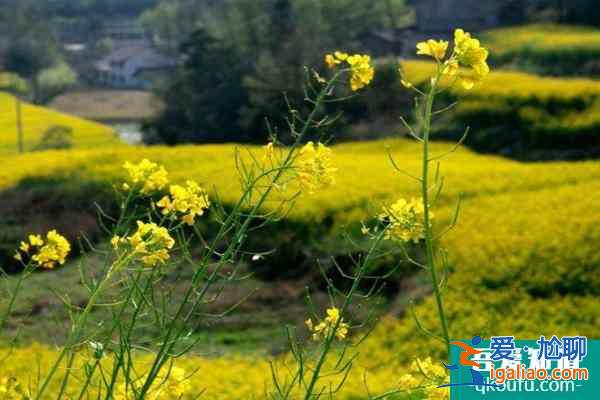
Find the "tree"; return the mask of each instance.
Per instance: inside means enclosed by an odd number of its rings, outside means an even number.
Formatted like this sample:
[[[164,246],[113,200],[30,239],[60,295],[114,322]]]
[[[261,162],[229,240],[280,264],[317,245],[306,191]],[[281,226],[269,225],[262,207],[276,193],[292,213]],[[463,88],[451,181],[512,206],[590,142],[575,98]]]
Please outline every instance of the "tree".
[[[12,73],[14,80],[15,107],[17,134],[17,144],[19,153],[24,151],[24,144],[20,97],[30,89],[34,98],[37,91],[37,74],[45,68],[51,66],[54,61],[55,49],[49,27],[43,18],[45,10],[42,3],[31,0],[23,0],[15,4],[4,4],[7,0],[0,0],[0,20],[1,32],[7,37],[9,45],[5,51],[2,58],[4,62],[3,69]],[[22,78],[27,81],[29,88],[25,88],[21,83]]]
[[[165,106],[159,117],[145,126],[144,139],[147,143],[160,142],[170,144],[195,141],[212,142],[222,142],[228,140],[248,140],[240,131],[238,123],[240,110],[247,101],[247,93],[242,84],[242,78],[245,72],[245,65],[239,62],[233,49],[216,40],[200,28],[181,47],[181,53],[186,61],[171,83],[164,89],[159,92],[164,101]]]
[[[600,25],[600,9],[596,0],[531,0],[527,1],[521,0],[504,0],[504,5],[507,9],[503,21],[508,23],[515,22],[522,22],[526,20],[534,22],[551,22],[584,25],[592,25],[596,26]],[[514,21],[514,16],[508,14],[511,9],[523,14],[524,18]]]
[[[9,46],[4,56],[5,60],[5,69],[18,75],[27,80],[30,86],[31,96],[34,102],[38,103],[40,99],[39,86],[39,74],[44,70],[53,66],[56,62],[58,58],[56,51],[53,48],[52,44],[34,37],[25,37],[12,42]]]
[[[44,104],[49,103],[52,99],[61,94],[67,89],[72,86],[77,82],[77,74],[66,62],[61,62],[51,67],[44,69],[37,75],[38,89],[36,102]]]
[[[20,0],[17,4],[0,8],[0,24],[9,44],[5,50],[3,56],[5,70],[15,73],[28,82],[31,96],[34,102],[38,102],[38,75],[45,69],[55,66],[61,59],[58,43],[55,39],[52,27],[48,18],[48,3],[44,1],[30,0]]]
[[[142,27],[156,38],[159,46],[167,53],[172,54],[177,53],[179,44],[183,39],[189,36],[192,31],[182,23],[179,17],[181,12],[181,6],[179,2],[174,1],[172,2],[162,2],[155,7],[144,12],[139,18],[139,22]]]
[[[93,14],[106,16],[109,15],[137,15],[144,10],[155,5],[158,0],[45,0],[48,5],[49,11],[54,14],[66,17],[84,17]],[[41,2],[44,0],[35,0]]]
[[[216,99],[225,93],[222,86],[216,85],[206,75],[232,76],[231,86],[235,86],[235,101],[225,107],[218,100],[211,109],[211,102],[204,102],[204,112],[184,119],[189,123],[193,118],[198,120],[193,126],[187,125],[186,141],[205,141],[207,137],[217,137],[223,133],[208,135],[206,131],[194,131],[199,126],[209,127],[212,123],[200,123],[202,118],[225,121],[234,133],[222,140],[238,140],[243,137],[256,141],[266,138],[264,117],[269,115],[275,125],[285,124],[283,116],[288,109],[283,93],[297,107],[303,106],[305,66],[322,66],[323,54],[340,48],[350,52],[362,51],[363,36],[381,29],[395,29],[398,19],[405,18],[406,10],[403,0],[372,1],[361,0],[238,0],[225,2],[180,0],[162,2],[154,12],[164,18],[174,15],[177,20],[161,22],[162,28],[156,28],[155,33],[160,37],[162,32],[175,32],[175,25],[179,28],[171,41],[194,26],[201,26],[211,39],[210,50],[197,46],[198,53],[226,49],[228,62],[206,65],[202,68],[217,68],[218,71],[198,71],[177,76],[171,83],[173,90],[159,93],[174,118],[174,109],[181,108],[179,115],[186,116],[185,110],[192,110],[191,103],[202,97]],[[177,123],[173,117],[168,125],[155,121],[153,132],[172,131]],[[186,92],[185,96],[168,96],[164,93]],[[175,138],[177,134],[169,133],[168,138]],[[186,59],[190,54],[182,53]],[[154,26],[147,22],[146,27]]]
[[[251,61],[250,71],[243,79],[249,94],[249,101],[242,113],[241,127],[259,137],[263,135],[265,114],[273,118],[275,126],[286,123],[281,116],[288,110],[283,94],[297,107],[303,107],[304,92],[305,66],[322,66],[325,52],[341,49],[350,52],[370,52],[363,45],[363,38],[368,34],[383,28],[394,29],[390,23],[390,10],[399,20],[407,11],[403,1],[392,0],[388,2],[359,0],[239,0],[228,3],[228,8],[222,8],[224,23],[209,25],[216,36],[221,38],[235,48],[241,59]]]
[[[38,91],[38,75],[43,69],[53,64],[54,60],[47,48],[32,38],[24,38],[12,42],[4,55],[4,69],[14,74],[16,80],[25,79],[28,84],[28,90],[19,85],[19,90],[15,92],[15,104],[17,135],[18,150],[21,154],[24,150],[23,128],[21,110],[21,101],[20,96],[28,91],[32,93],[34,101],[37,99]]]

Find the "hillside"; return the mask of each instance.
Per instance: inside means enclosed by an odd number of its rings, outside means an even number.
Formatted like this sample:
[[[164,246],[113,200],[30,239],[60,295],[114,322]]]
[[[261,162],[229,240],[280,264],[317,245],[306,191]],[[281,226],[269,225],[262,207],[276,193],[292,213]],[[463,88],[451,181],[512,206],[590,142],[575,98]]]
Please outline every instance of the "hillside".
[[[582,296],[600,293],[600,283],[592,272],[599,262],[593,245],[600,235],[597,204],[592,198],[600,186],[600,163],[596,161],[572,163],[559,162],[538,164],[525,164],[494,157],[478,155],[462,148],[443,164],[442,173],[446,178],[445,191],[436,207],[440,227],[450,218],[459,194],[464,198],[464,215],[456,232],[446,239],[454,266],[461,276],[477,282],[477,287],[502,292],[506,286],[518,286],[525,296],[540,297],[569,295]],[[84,231],[89,230],[96,213],[91,203],[111,204],[112,186],[123,178],[122,163],[126,160],[137,161],[144,157],[165,164],[173,182],[193,178],[230,205],[240,193],[234,166],[234,145],[212,145],[208,146],[160,147],[70,151],[68,159],[62,151],[29,154],[21,157],[18,168],[10,157],[3,161],[0,170],[0,186],[4,191],[4,208],[14,217],[29,211],[14,204],[9,209],[6,203],[15,198],[28,198],[37,204],[35,225],[16,219],[12,230],[15,242],[34,226],[52,226],[56,213],[87,213],[87,218],[78,218],[79,223],[55,221],[59,228],[77,226]],[[420,155],[416,144],[405,139],[339,145],[334,147],[334,162],[340,173],[333,189],[300,199],[287,218],[281,237],[275,235],[268,245],[279,246],[278,240],[289,233],[305,243],[301,246],[281,249],[283,260],[307,249],[314,254],[345,252],[338,234],[347,229],[357,234],[361,221],[371,220],[384,205],[398,197],[409,197],[416,194],[416,187],[410,179],[394,171],[386,157],[386,148],[390,150],[399,165],[409,172],[417,173]],[[438,143],[432,148],[438,154],[450,149],[450,145]],[[278,256],[261,267],[277,271]],[[486,264],[495,272],[488,274],[479,268]],[[8,251],[10,246],[5,237],[3,245]],[[261,148],[251,148],[260,155]]]
[[[78,148],[94,148],[108,146],[119,145],[120,143],[112,128],[93,122],[51,110],[47,108],[22,102],[21,106],[22,112],[22,122],[25,151],[33,151],[41,145],[43,136],[50,128],[58,126],[70,128],[72,132],[72,146]],[[17,153],[17,135],[16,104],[15,99],[12,95],[0,92],[0,154]]]
[[[600,191],[600,162],[594,161],[571,163],[520,163],[461,149],[443,163],[442,173],[446,176],[446,193],[435,207],[437,230],[449,221],[458,194],[464,194],[460,223],[443,242],[449,250],[450,285],[445,294],[453,337],[488,336],[504,331],[523,338],[539,335],[539,329],[557,335],[572,334],[598,336],[600,282],[597,271],[600,261],[596,245],[600,239],[600,204],[593,196]],[[368,221],[389,201],[416,193],[413,182],[393,170],[384,152],[389,148],[399,166],[416,174],[420,155],[417,144],[405,139],[334,145],[334,162],[340,173],[333,189],[300,199],[288,219],[277,226],[278,235],[264,234],[277,253],[266,258],[262,265],[248,267],[251,272],[257,267],[272,268],[271,277],[283,278],[290,259],[298,260],[298,252],[308,255],[308,268],[314,269],[314,258],[343,254],[344,242],[339,235],[344,226],[357,236],[361,221]],[[143,156],[165,164],[175,182],[192,177],[218,193],[229,204],[240,194],[233,166],[234,145],[75,150],[68,153],[57,151],[24,155],[18,169],[10,157],[0,165],[0,183],[5,199],[31,194],[47,200],[42,205],[53,211],[58,204],[74,213],[71,204],[88,204],[110,194],[110,186],[124,177],[120,165],[126,160],[139,161]],[[209,398],[260,396],[269,380],[268,359],[264,354],[284,337],[277,327],[282,319],[300,324],[302,320],[298,282],[266,279],[250,279],[241,291],[261,288],[248,301],[248,305],[216,327],[205,327],[197,332],[206,351],[218,350],[222,357],[188,357],[177,362],[188,369],[201,368],[203,379],[194,379],[193,391],[210,386]],[[415,354],[435,356],[441,348],[417,331],[413,319],[404,311],[409,297],[423,297],[408,291],[406,284],[419,288],[423,273],[404,266],[395,279],[405,284],[386,304],[391,314],[382,321],[364,345],[341,399],[355,399],[364,389],[363,374],[369,372],[369,387],[380,392],[394,385],[398,373]],[[69,292],[74,301],[85,302],[86,292],[77,287],[77,260],[59,270],[33,277],[26,285],[16,319],[25,324],[25,338],[47,342],[48,336],[39,332],[54,332],[52,341],[56,341],[66,314],[56,313],[59,303],[51,293]],[[53,351],[36,347],[18,350],[9,370],[19,376],[32,349],[48,360]],[[436,326],[432,301],[426,297],[415,310],[427,328]],[[265,311],[264,303],[286,299],[286,317]],[[449,144],[437,143],[432,147],[435,155],[451,149]],[[61,225],[53,213],[42,226]],[[242,336],[225,333],[241,328],[248,333]],[[228,294],[228,302],[240,297],[240,291]],[[37,208],[38,218],[44,218],[44,209]],[[292,238],[298,247],[283,245]],[[296,281],[315,285],[313,279]],[[251,350],[252,358],[239,354]],[[244,380],[233,371],[244,371]],[[260,155],[261,148],[251,148]]]
[[[466,125],[472,128],[465,144],[478,151],[500,154],[513,158],[529,160],[597,158],[600,153],[600,81],[587,78],[564,78],[548,77],[505,69],[493,70],[481,84],[468,92],[459,85],[454,85],[442,94],[447,105],[459,100],[449,111],[434,121],[438,136],[459,140]],[[405,78],[417,86],[425,86],[435,65],[424,61],[403,61],[401,64]]]
[[[550,24],[534,24],[528,25],[496,29],[484,33],[481,39],[489,48],[492,62],[495,66],[506,65],[539,73],[570,76],[577,75],[600,75],[600,66],[597,61],[600,54],[600,30],[591,27]]]

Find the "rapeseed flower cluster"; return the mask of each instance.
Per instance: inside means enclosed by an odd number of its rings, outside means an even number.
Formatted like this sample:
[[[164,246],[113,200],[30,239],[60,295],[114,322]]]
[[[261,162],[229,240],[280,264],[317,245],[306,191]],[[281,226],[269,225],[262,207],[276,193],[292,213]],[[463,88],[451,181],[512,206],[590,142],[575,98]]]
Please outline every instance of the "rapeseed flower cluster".
[[[140,192],[143,194],[149,194],[160,190],[168,185],[168,174],[164,167],[152,162],[147,159],[143,159],[139,164],[133,164],[129,162],[124,163],[123,168],[128,171],[130,183],[139,188]],[[126,190],[130,189],[130,185],[126,183],[122,186]]]
[[[324,320],[320,321],[318,324],[314,325],[312,319],[306,319],[305,324],[312,335],[312,339],[315,341],[323,340],[330,336],[335,328],[334,336],[340,341],[345,339],[348,333],[349,325],[343,321],[343,319],[340,315],[339,310],[335,306],[326,310],[327,315]]]
[[[210,204],[208,197],[204,190],[195,181],[187,180],[186,186],[174,185],[170,185],[170,195],[163,197],[157,204],[163,215],[169,215],[176,218],[180,217],[182,221],[189,225],[193,225],[197,216],[202,216]]]
[[[338,169],[332,166],[331,159],[331,149],[321,143],[314,144],[311,140],[301,148],[296,165],[296,169],[301,186],[311,194],[320,189],[330,187],[335,181],[334,176]]]
[[[445,60],[448,47],[448,41],[437,41],[432,39],[418,43],[417,46],[417,55],[425,55],[434,58],[441,67],[441,71],[443,75],[454,76],[458,76],[464,88],[468,90],[483,79],[489,72],[489,67],[487,63],[488,50],[482,47],[478,39],[472,38],[470,34],[461,29],[456,29],[454,33],[454,48],[452,54]],[[469,73],[460,73],[460,67],[464,67],[470,69]],[[403,81],[404,86],[409,87],[413,87],[410,82]]]
[[[29,398],[23,393],[21,388],[16,379],[12,378],[0,378],[0,399],[5,400],[25,400]]]
[[[161,400],[182,399],[185,394],[190,390],[190,384],[185,369],[174,366],[160,371],[156,377],[153,384],[150,389],[144,397],[144,399],[153,400]],[[147,376],[145,375],[134,380],[127,385],[125,382],[119,385],[112,396],[114,400],[137,400],[135,394],[141,390],[142,385],[145,381]]]
[[[137,221],[137,230],[133,235],[126,237],[115,236],[111,239],[111,243],[116,250],[120,249],[122,245],[128,246],[136,257],[138,257],[145,266],[153,267],[159,264],[165,264],[170,257],[169,252],[173,247],[175,243],[174,239],[170,235],[167,229],[159,226],[154,223],[145,223],[141,221]]]
[[[345,62],[349,65],[351,73],[350,84],[352,91],[356,91],[368,85],[372,80],[374,76],[374,69],[371,64],[371,60],[370,56],[357,54],[349,55],[346,53],[337,51],[332,54],[327,54],[325,57],[325,64],[331,69]]]
[[[161,398],[161,392],[166,396],[170,396],[179,399],[183,397],[185,393],[189,391],[191,385],[184,369],[179,367],[173,366],[168,372],[168,378],[166,373],[162,371],[159,374],[157,378],[157,382],[164,382],[158,392],[157,400]]]
[[[398,382],[399,389],[404,392],[409,392],[422,391],[428,400],[442,400],[449,399],[449,388],[438,388],[438,386],[449,382],[449,377],[444,367],[438,364],[434,364],[429,356],[424,360],[418,360],[413,361],[410,368],[411,372],[402,376]]]
[[[53,269],[57,263],[61,265],[65,263],[67,257],[71,250],[71,246],[67,239],[55,230],[51,230],[46,235],[45,242],[41,235],[37,235],[29,234],[28,241],[22,241],[17,252],[14,257],[19,261],[23,261],[23,254],[29,255],[31,259],[37,266],[48,269]]]
[[[426,379],[438,381],[443,380],[448,378],[446,369],[442,365],[437,363],[433,363],[431,358],[427,356],[427,358],[423,360],[419,359],[414,360],[411,364],[410,368],[412,373],[421,373]]]
[[[483,79],[490,71],[487,62],[488,52],[486,48],[482,48],[478,39],[472,38],[470,34],[465,32],[461,29],[456,29],[454,36],[455,46],[454,51],[458,65],[472,69],[472,75],[462,75],[460,78],[465,89],[470,89],[477,83]],[[458,69],[453,66],[447,71],[450,73]]]
[[[430,39],[425,42],[421,42],[417,44],[417,55],[427,55],[432,57],[438,61],[442,61],[445,56],[448,46],[448,41],[438,41]]]
[[[385,239],[407,242],[412,241],[416,243],[425,237],[424,210],[425,211],[422,199],[418,199],[412,198],[409,202],[404,199],[400,199],[388,207],[384,208],[384,212],[380,214],[379,219],[388,225],[385,234]],[[433,214],[431,212],[428,217],[433,218]]]

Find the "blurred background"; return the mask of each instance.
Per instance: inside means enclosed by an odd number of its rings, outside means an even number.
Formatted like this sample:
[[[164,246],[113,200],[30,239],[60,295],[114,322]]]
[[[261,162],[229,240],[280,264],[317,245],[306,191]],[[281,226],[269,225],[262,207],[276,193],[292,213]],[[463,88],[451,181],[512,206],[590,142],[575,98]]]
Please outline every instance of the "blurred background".
[[[439,223],[449,222],[459,193],[465,198],[460,224],[444,242],[450,250],[450,288],[447,300],[453,333],[458,338],[502,333],[532,337],[564,333],[599,337],[600,261],[600,6],[591,0],[0,0],[0,267],[13,278],[20,270],[11,255],[23,235],[56,227],[71,239],[103,247],[107,243],[97,222],[97,205],[107,212],[115,211],[113,184],[123,177],[121,163],[146,157],[165,164],[175,181],[190,177],[222,191],[223,202],[232,202],[239,193],[233,161],[234,143],[263,144],[268,140],[264,117],[280,128],[280,138],[286,142],[284,92],[294,107],[302,108],[305,65],[325,74],[323,54],[336,50],[371,54],[377,70],[373,84],[347,102],[327,104],[327,112],[344,114],[326,133],[332,137],[340,177],[333,190],[300,200],[290,215],[266,233],[250,239],[250,249],[270,254],[257,260],[241,260],[253,277],[230,289],[208,310],[216,312],[255,292],[236,313],[214,324],[199,320],[196,334],[208,348],[229,352],[278,352],[285,348],[280,321],[301,325],[305,314],[303,295],[306,286],[315,291],[317,304],[326,305],[327,297],[317,265],[334,272],[332,259],[344,268],[351,268],[350,255],[362,254],[341,239],[341,231],[360,238],[361,223],[374,217],[385,203],[417,192],[411,181],[393,172],[384,150],[389,147],[404,169],[419,171],[419,146],[407,138],[400,116],[414,122],[412,94],[400,84],[399,63],[406,78],[418,87],[427,83],[432,65],[415,57],[415,43],[426,38],[451,39],[455,27],[471,31],[490,52],[491,74],[469,93],[456,86],[440,95],[438,106],[450,108],[434,122],[434,151],[447,151],[469,125],[471,134],[457,153],[444,164],[447,188],[435,213]],[[424,323],[435,330],[435,317],[423,272],[405,265],[390,277],[378,299],[386,322],[373,336],[370,365],[376,369],[392,357],[402,363],[424,348],[433,349],[417,332],[406,307],[414,299]],[[76,259],[57,271],[34,274],[9,326],[24,341],[60,342],[69,317],[55,294],[67,292],[74,303],[85,304],[87,292],[80,286]],[[93,253],[83,258],[91,270],[101,262]],[[180,281],[165,280],[179,294]],[[387,268],[397,260],[388,259],[376,267]],[[189,271],[177,271],[178,277],[189,277]]]
[[[29,103],[101,123],[117,132],[121,140],[128,143],[169,144],[219,142],[265,142],[265,115],[279,123],[286,110],[282,92],[296,105],[303,99],[304,66],[321,68],[324,52],[338,49],[371,54],[378,62],[376,82],[366,94],[342,105],[344,117],[335,128],[336,140],[371,139],[403,132],[397,118],[412,106],[410,96],[398,85],[397,60],[415,58],[415,42],[429,37],[448,38],[457,25],[481,35],[483,43],[490,48],[493,70],[506,69],[533,75],[496,76],[488,91],[462,95],[454,92],[446,100],[464,96],[469,103],[454,111],[453,120],[477,128],[467,143],[477,150],[528,159],[582,158],[598,155],[596,83],[581,81],[550,102],[543,93],[534,93],[562,81],[539,81],[539,77],[596,77],[600,72],[600,32],[593,27],[600,23],[600,12],[593,1],[509,0],[498,1],[442,0],[315,1],[309,0],[204,0],[3,0],[0,7],[1,28],[0,59],[3,71],[2,88]],[[15,121],[29,116],[27,105],[21,117],[14,115],[15,107],[5,95],[1,152],[8,152],[87,143],[92,145],[104,135],[94,138],[88,127],[80,133],[75,123]],[[449,138],[452,130],[443,122],[438,137]],[[572,92],[584,85],[584,94]]]

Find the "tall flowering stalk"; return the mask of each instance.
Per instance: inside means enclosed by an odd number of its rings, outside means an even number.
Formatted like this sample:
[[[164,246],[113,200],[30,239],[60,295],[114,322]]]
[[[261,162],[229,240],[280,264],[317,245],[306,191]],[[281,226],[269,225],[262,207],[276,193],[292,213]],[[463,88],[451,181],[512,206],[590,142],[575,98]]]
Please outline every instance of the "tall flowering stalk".
[[[449,43],[445,41],[429,40],[417,44],[417,54],[431,57],[435,60],[437,67],[434,74],[431,78],[429,88],[425,93],[419,90],[403,77],[402,82],[404,86],[417,92],[417,95],[425,100],[422,118],[423,123],[420,134],[407,124],[410,134],[423,144],[421,184],[421,202],[412,200],[412,207],[408,207],[406,200],[400,200],[402,206],[402,220],[406,221],[412,218],[414,222],[399,229],[393,229],[398,223],[394,221],[395,213],[389,213],[392,234],[396,231],[400,232],[400,240],[424,238],[425,242],[426,258],[425,266],[429,272],[441,328],[442,338],[446,346],[448,358],[450,354],[450,336],[447,317],[445,313],[436,254],[434,250],[434,238],[431,222],[434,214],[430,210],[432,202],[432,186],[437,190],[437,196],[441,189],[439,180],[434,181],[433,186],[430,180],[432,162],[440,159],[446,155],[430,157],[430,139],[432,118],[434,114],[433,107],[436,96],[442,89],[441,84],[444,79],[449,80],[445,83],[450,86],[459,80],[465,90],[469,90],[489,73],[489,68],[487,63],[488,51],[480,45],[479,41],[461,29],[457,29],[454,34],[454,44],[452,52],[447,56]],[[422,217],[422,224],[418,223]]]
[[[347,316],[351,307],[359,296],[359,288],[373,260],[377,255],[376,251],[383,236],[382,231],[363,259],[356,262],[356,268],[351,274],[343,276],[351,282],[350,288],[344,291],[336,288],[330,280],[326,277],[332,303],[323,319],[315,314],[304,322],[311,338],[316,343],[314,347],[304,344],[293,329],[288,329],[288,337],[290,346],[296,365],[290,380],[283,383],[278,375],[276,365],[272,362],[272,373],[276,399],[297,398],[307,400],[319,398],[325,395],[332,396],[342,388],[352,367],[354,355],[348,356],[346,350],[353,345],[348,337],[351,330],[358,326],[352,326]],[[335,72],[329,82],[315,73],[316,80],[323,85],[325,90],[321,90],[315,100],[308,98],[309,103],[318,104],[326,99],[334,101],[332,97],[337,89],[334,85],[340,76],[348,76],[347,86],[355,92],[369,85],[373,78],[375,72],[369,56],[357,54],[351,55],[339,51],[325,55],[325,65]],[[331,150],[320,143],[316,144],[309,142],[299,150],[296,166],[297,177],[302,188],[310,193],[325,189],[334,183],[334,175],[337,171],[330,159]],[[323,384],[322,379],[339,375],[339,382],[334,385]],[[320,127],[324,124],[316,121],[316,127]],[[336,302],[342,303],[338,309]]]

